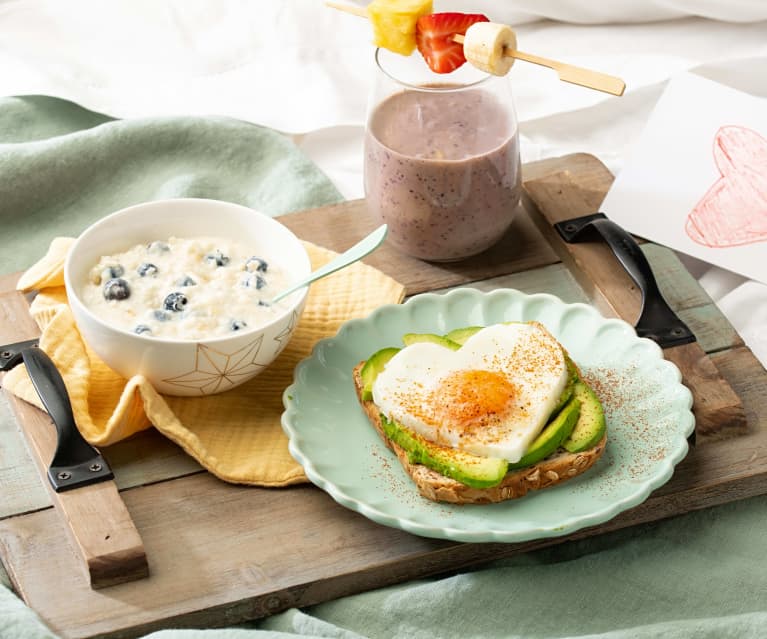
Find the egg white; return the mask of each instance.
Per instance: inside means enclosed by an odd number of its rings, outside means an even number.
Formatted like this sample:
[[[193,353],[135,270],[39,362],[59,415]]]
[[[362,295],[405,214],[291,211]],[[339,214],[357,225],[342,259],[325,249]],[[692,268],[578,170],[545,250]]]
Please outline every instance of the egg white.
[[[512,462],[518,461],[546,423],[566,385],[568,377],[564,354],[556,339],[538,322],[498,324],[484,328],[471,336],[459,350],[454,351],[435,343],[419,342],[405,347],[390,360],[373,384],[373,400],[383,414],[434,442],[480,456],[502,458]],[[493,383],[484,386],[480,383],[464,390],[468,396],[476,396],[480,406],[486,394],[488,405],[497,405],[499,389],[511,389],[502,412],[493,413],[478,425],[464,423],[465,414],[451,415],[450,396],[450,381],[456,379],[473,379],[474,374],[477,380],[488,379]]]

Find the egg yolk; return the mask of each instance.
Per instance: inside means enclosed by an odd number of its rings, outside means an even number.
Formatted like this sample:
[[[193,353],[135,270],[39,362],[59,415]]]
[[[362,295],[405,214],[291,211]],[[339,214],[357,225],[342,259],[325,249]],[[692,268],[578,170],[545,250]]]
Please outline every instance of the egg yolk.
[[[513,409],[514,398],[517,394],[514,385],[500,372],[484,370],[459,370],[447,375],[433,390],[427,404],[432,407],[434,420],[438,423],[460,426],[465,432],[496,422],[496,417],[506,414]]]

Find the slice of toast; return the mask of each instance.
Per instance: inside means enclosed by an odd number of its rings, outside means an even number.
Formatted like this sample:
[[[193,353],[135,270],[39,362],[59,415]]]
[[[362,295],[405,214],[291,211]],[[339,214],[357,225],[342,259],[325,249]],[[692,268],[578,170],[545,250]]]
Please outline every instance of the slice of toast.
[[[374,402],[362,400],[361,394],[363,386],[360,374],[364,361],[353,369],[353,377],[357,396],[369,419],[385,443],[397,456],[405,470],[415,483],[421,495],[434,501],[462,504],[473,504],[493,503],[522,497],[532,490],[537,490],[550,487],[579,475],[591,468],[604,452],[606,444],[606,435],[593,447],[584,452],[570,453],[561,449],[543,460],[526,468],[510,471],[498,485],[487,488],[472,488],[456,480],[447,477],[421,464],[414,464],[409,461],[407,451],[386,437],[382,427],[380,412]]]

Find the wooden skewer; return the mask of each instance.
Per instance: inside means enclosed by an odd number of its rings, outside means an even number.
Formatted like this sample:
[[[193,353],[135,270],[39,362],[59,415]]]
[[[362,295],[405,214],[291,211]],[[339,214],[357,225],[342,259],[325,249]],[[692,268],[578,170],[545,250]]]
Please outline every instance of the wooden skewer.
[[[620,78],[599,72],[514,49],[504,52],[506,56],[547,67],[556,71],[560,80],[618,96],[623,95],[625,88],[625,82]],[[452,37],[455,42],[463,43],[464,35],[457,34]]]
[[[625,82],[620,78],[585,68],[579,67],[515,49],[507,51],[505,55],[527,62],[547,67],[556,71],[560,80],[613,95],[622,96],[625,90]],[[363,18],[368,18],[366,10],[362,7],[340,3],[330,0],[326,0],[326,6]],[[464,35],[457,34],[452,37],[455,42],[463,43]]]

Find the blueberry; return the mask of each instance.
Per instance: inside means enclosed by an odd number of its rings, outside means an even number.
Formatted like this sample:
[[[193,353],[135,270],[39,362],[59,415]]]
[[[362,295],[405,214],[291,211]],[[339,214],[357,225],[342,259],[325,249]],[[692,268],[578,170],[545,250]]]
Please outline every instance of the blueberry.
[[[122,300],[128,298],[130,295],[130,289],[128,284],[124,279],[118,278],[114,278],[107,281],[103,288],[103,295],[106,300]]]
[[[158,272],[158,268],[156,265],[149,262],[145,262],[140,265],[137,270],[138,275],[142,277],[151,276],[156,276]]]
[[[152,332],[150,327],[144,324],[140,324],[136,325],[133,331],[136,334],[151,334]]]
[[[244,266],[244,270],[251,272],[255,272],[266,273],[268,268],[268,263],[260,257],[252,256],[246,261]]]
[[[160,241],[151,241],[147,246],[147,252],[151,254],[161,254],[170,251],[170,247],[166,242]]]
[[[176,285],[181,287],[185,287],[192,286],[196,285],[197,283],[193,278],[186,274],[180,278],[176,281]]]
[[[247,323],[243,320],[233,320],[230,324],[230,330],[235,331],[237,331],[243,329],[247,326]]]
[[[204,257],[204,261],[208,264],[218,266],[224,266],[230,262],[230,258],[224,255],[219,249],[213,252],[208,254]]]
[[[163,306],[165,310],[176,312],[182,311],[186,305],[188,301],[185,295],[180,292],[172,292],[164,299]]]
[[[121,277],[124,273],[124,269],[121,265],[117,264],[118,265],[110,265],[104,268],[101,273],[101,281],[106,281],[115,278]]]
[[[249,288],[254,288],[259,290],[267,285],[266,280],[260,275],[256,273],[248,273],[241,281],[242,286]]]
[[[170,319],[170,315],[167,311],[159,309],[153,310],[153,316],[155,320],[162,321],[166,321]]]

